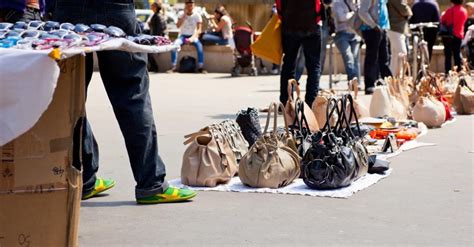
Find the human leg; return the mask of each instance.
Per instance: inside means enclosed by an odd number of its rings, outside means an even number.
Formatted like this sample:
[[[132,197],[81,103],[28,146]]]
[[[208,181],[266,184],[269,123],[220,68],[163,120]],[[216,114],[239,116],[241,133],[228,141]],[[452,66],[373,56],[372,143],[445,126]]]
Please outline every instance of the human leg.
[[[342,59],[344,63],[345,70],[349,80],[353,79],[355,76],[355,67],[353,52],[352,54],[351,38],[349,34],[345,32],[337,32],[335,38],[334,37],[334,42],[342,57]]]
[[[390,67],[391,73],[395,76],[399,75],[400,68],[399,61],[399,57],[400,53],[407,55],[406,54],[406,50],[405,37],[406,36],[401,33],[392,31],[388,30],[390,31],[387,31],[387,36],[389,40],[390,44],[391,55],[390,62]]]
[[[177,62],[178,52],[177,50],[173,50],[172,52],[171,50],[171,57],[172,67],[175,68],[176,68]],[[181,35],[174,41],[174,45],[179,46],[180,46],[184,43],[184,39],[188,37]]]
[[[198,68],[203,68],[204,64],[204,60],[203,47],[202,43],[198,40],[195,40],[195,41],[191,43],[194,45],[197,51],[198,63]]]
[[[378,65],[379,48],[381,37],[381,33],[374,30],[367,30],[362,32],[363,36],[366,46],[366,54],[364,62],[364,80],[366,92],[367,93],[369,88],[373,88],[376,80],[377,80],[379,72]]]
[[[282,33],[282,46],[284,55],[283,58],[283,63],[281,71],[280,82],[280,100],[284,105],[287,101],[289,96],[287,90],[288,84],[288,80],[295,77],[295,65],[298,52],[301,44],[300,38],[296,35],[292,33]]]
[[[457,67],[458,72],[461,68],[462,63],[461,46],[462,40],[456,37],[454,37],[452,41],[452,51],[454,62],[454,63]]]
[[[386,32],[381,32],[381,37],[379,46],[378,57],[378,63],[380,74],[381,77],[384,78],[392,75],[390,68],[389,46],[388,36],[387,38]]]
[[[444,38],[442,39],[444,47],[445,65],[445,72],[447,75],[449,71],[452,68],[451,59],[453,51],[452,44],[452,39],[450,38]]]
[[[302,43],[305,58],[306,62],[306,67],[308,75],[306,87],[305,102],[310,106],[311,106],[319,90],[319,86],[321,71],[321,31],[319,27],[315,32],[303,38],[301,43]]]

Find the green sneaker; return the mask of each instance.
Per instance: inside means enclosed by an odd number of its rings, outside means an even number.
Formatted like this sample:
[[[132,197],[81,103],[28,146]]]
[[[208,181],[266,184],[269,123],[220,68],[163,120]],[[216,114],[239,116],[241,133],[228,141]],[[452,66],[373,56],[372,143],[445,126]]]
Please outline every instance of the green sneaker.
[[[98,194],[108,190],[115,186],[115,181],[111,179],[109,179],[97,178],[96,180],[94,189],[88,194],[82,197],[82,200],[86,200],[95,196]]]
[[[198,194],[194,191],[189,189],[178,188],[169,186],[165,192],[160,194],[158,194],[151,196],[137,199],[137,203],[140,204],[153,204],[164,203],[179,202],[188,200],[196,196]]]

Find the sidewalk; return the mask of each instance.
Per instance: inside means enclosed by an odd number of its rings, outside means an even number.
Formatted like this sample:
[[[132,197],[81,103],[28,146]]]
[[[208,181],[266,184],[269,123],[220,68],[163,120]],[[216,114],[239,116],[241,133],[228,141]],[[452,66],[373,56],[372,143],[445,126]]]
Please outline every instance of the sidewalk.
[[[473,246],[473,146],[474,116],[458,116],[456,122],[441,129],[430,130],[427,136],[422,137],[421,141],[438,143],[433,147],[426,147],[406,152],[392,159],[393,172],[389,177],[347,199],[337,199],[301,196],[241,193],[200,192],[193,202],[187,203],[145,206],[136,206],[134,198],[134,183],[123,140],[98,74],[94,73],[93,81],[90,85],[87,106],[88,116],[100,147],[101,176],[117,179],[117,186],[106,196],[82,202],[79,238],[80,246],[344,246],[398,246],[403,245],[450,246]],[[230,78],[229,74],[151,74],[150,89],[159,137],[160,152],[167,165],[168,179],[179,178],[182,155],[184,151],[183,136],[211,123],[234,117],[236,112],[248,106],[265,107],[272,101],[278,100],[279,86],[279,76],[271,76]],[[322,88],[327,87],[327,77],[323,77]],[[363,100],[368,102],[369,98],[364,95]],[[342,82],[336,86],[344,87]]]

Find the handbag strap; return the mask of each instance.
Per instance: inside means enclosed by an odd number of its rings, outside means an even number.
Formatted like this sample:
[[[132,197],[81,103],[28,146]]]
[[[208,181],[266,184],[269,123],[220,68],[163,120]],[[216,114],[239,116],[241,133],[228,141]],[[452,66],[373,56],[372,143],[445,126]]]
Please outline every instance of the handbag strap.
[[[300,99],[298,98],[295,103],[295,113],[296,115],[294,125],[297,121],[298,127],[299,129],[302,134],[306,133],[306,135],[304,136],[311,135],[311,131],[306,117],[304,113],[304,102]],[[306,130],[304,133],[303,128],[303,123],[304,125]]]
[[[330,121],[335,112],[337,113],[339,112],[338,105],[336,98],[332,97],[328,100],[326,111],[326,121],[325,125],[321,128],[321,131],[332,132],[331,125]]]
[[[284,109],[284,105],[281,102],[279,103],[272,102],[269,107],[267,118],[263,134],[267,134],[271,116],[273,110],[274,119],[274,123],[272,133],[276,135],[277,127],[278,109],[281,109],[283,113]],[[290,135],[288,128],[287,120],[284,116],[284,121],[285,125],[284,126],[286,135]]]
[[[300,97],[301,91],[299,85],[299,83],[294,79],[289,79],[288,81],[288,85],[287,89],[288,93],[288,97],[290,101],[293,101],[293,88],[295,88],[296,94],[297,95],[296,99],[299,99]]]

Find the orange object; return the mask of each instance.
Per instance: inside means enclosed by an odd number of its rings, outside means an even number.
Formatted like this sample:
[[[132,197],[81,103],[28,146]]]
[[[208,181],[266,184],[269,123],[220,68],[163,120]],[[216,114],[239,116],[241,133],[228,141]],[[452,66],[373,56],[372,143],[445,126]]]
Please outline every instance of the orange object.
[[[370,138],[379,139],[386,139],[387,135],[391,133],[395,133],[396,138],[399,139],[404,140],[406,141],[415,139],[418,135],[417,130],[413,128],[397,128],[391,129],[375,129],[368,134],[372,137]]]

